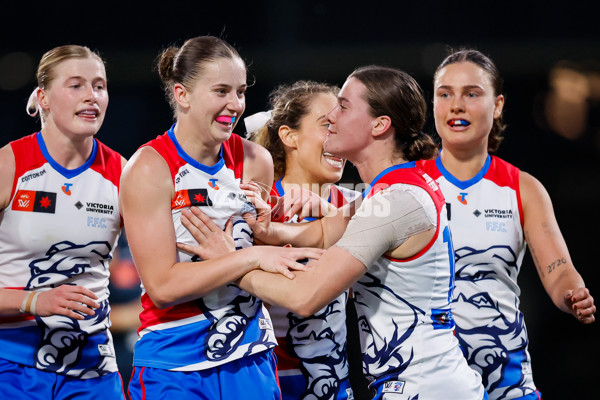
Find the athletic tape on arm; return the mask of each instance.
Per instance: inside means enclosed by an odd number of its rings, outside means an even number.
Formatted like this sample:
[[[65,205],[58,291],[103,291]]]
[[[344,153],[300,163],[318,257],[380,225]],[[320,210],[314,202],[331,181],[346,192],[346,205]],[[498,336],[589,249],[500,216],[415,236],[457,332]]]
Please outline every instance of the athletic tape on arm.
[[[361,206],[349,223],[343,236],[335,245],[347,251],[354,257],[363,263],[368,268],[378,258],[387,252],[396,248],[412,236],[435,227],[437,219],[435,205],[427,192],[420,188],[416,187],[410,191],[400,190],[386,190],[378,193],[363,202]]]

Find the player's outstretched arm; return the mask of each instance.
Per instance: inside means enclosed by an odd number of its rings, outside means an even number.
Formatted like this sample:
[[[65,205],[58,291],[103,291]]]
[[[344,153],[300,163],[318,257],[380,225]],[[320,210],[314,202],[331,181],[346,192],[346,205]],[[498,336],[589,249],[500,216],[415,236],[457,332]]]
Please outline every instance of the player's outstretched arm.
[[[593,298],[586,287],[583,279],[573,265],[568,249],[557,222],[551,200],[546,190],[538,180],[529,174],[520,172],[520,187],[524,218],[524,234],[541,280],[545,289],[557,307],[563,311],[572,315],[583,323],[594,323],[596,309]]]

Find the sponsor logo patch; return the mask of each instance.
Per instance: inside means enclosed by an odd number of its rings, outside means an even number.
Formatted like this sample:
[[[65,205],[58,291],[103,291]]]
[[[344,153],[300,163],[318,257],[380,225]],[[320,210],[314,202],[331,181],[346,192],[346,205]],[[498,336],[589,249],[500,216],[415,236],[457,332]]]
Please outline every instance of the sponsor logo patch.
[[[405,382],[403,381],[387,381],[389,382],[384,382],[383,385],[382,393],[403,393]]]
[[[26,182],[30,180],[35,179],[44,175],[45,175],[46,171],[45,169],[42,170],[37,172],[33,172],[21,178],[21,182]]]
[[[532,374],[532,370],[530,362],[526,361],[525,361],[521,363],[522,369],[522,371],[524,375],[530,375]]]
[[[209,179],[208,185],[212,188],[216,190],[218,190],[220,189],[217,183],[218,179],[214,179],[213,177],[213,179]]]
[[[492,232],[507,232],[506,224],[503,222],[499,222],[495,221],[491,222],[492,221],[486,221],[486,230]]]
[[[351,388],[347,388],[349,389],[346,389],[347,400],[355,400],[354,396],[353,391]]]
[[[57,194],[52,192],[22,190],[18,190],[12,205],[12,210],[19,211],[48,213],[55,214],[56,198]]]
[[[114,358],[115,356],[114,352],[111,346],[109,345],[103,344],[99,344],[98,347],[99,352],[101,356]]]
[[[106,229],[107,227],[105,218],[88,216],[87,219],[87,226],[90,227],[95,228]]]
[[[70,189],[73,185],[74,184],[69,183],[65,183],[61,188],[63,192],[64,193],[70,196],[72,193]]]
[[[423,172],[422,175],[422,176],[433,191],[435,191],[439,190],[439,186],[438,185],[428,174]]]
[[[90,202],[86,202],[86,210],[87,212],[91,212],[105,214],[113,214],[114,212],[114,206],[110,204],[94,203]]]
[[[181,190],[175,193],[175,195],[172,201],[172,209],[176,209],[194,206],[211,206],[214,204],[209,196],[207,189],[200,189],[193,189]]]
[[[263,330],[272,329],[272,324],[270,319],[262,318],[260,318],[259,321],[259,329]]]
[[[182,178],[190,173],[189,172],[187,169],[185,169],[181,171],[175,179],[175,183],[178,184],[180,183]]]
[[[513,214],[512,210],[508,209],[485,209],[484,211],[486,219],[487,218],[509,219],[513,219]]]

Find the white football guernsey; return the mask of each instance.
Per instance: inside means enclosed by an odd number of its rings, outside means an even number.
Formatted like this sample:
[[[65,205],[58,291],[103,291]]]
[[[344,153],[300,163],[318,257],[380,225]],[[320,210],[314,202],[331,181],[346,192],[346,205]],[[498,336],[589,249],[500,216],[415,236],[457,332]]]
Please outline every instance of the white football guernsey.
[[[40,369],[85,379],[97,377],[118,370],[110,331],[108,295],[109,263],[122,226],[118,204],[118,189],[121,170],[121,156],[95,139],[91,155],[85,164],[75,170],[67,170],[53,160],[46,149],[42,135],[38,132],[10,143],[15,157],[16,169],[10,204],[0,214],[0,287],[44,291],[65,284],[74,284],[86,287],[95,293],[101,306],[92,317],[85,315],[85,320],[76,320],[65,316],[35,317],[29,314],[0,318],[0,358]]]
[[[415,162],[408,162],[385,169],[375,178],[364,194],[365,199],[356,215],[366,215],[360,210],[367,210],[371,207],[373,212],[386,212],[371,206],[369,200],[383,191],[400,190],[407,191],[429,211],[436,226],[435,236],[425,248],[409,259],[396,259],[383,255],[367,267],[367,271],[353,287],[361,340],[364,373],[378,393],[376,398],[400,400],[418,399],[423,400],[455,399],[466,400],[480,400],[485,397],[480,374],[470,369],[462,355],[453,331],[454,323],[450,306],[452,297],[453,277],[452,243],[447,223],[444,199],[435,181],[415,166]]]
[[[142,304],[144,309],[140,315],[141,325],[138,331],[140,338],[135,346],[134,366],[145,366],[176,371],[191,371],[207,369],[243,357],[272,349],[277,344],[269,315],[261,300],[233,285],[229,284],[202,298],[163,309],[158,309],[144,290],[142,297]],[[214,166],[202,165],[186,154],[177,141],[172,127],[169,131],[146,144],[154,148],[166,161],[171,171],[175,192],[171,207],[177,242],[196,244],[195,239],[180,221],[182,209],[197,206],[223,229],[229,217],[234,216],[233,231],[236,247],[240,249],[253,245],[252,231],[240,215],[256,210],[239,186],[243,168],[243,145],[240,137],[234,134],[222,145],[221,158]],[[178,262],[201,261],[197,256],[178,250]]]
[[[353,398],[348,379],[349,371],[346,334],[346,307],[348,300],[348,290],[328,305],[310,317],[305,318],[277,305],[272,305],[269,310],[279,345],[275,349],[278,361],[278,372],[280,379],[283,400],[310,398],[326,400],[335,399],[339,400]],[[330,189],[329,202],[338,208],[356,199],[361,193],[333,184]],[[280,197],[285,194],[281,179],[273,183],[271,194]],[[303,220],[307,222],[316,218],[308,217]],[[297,222],[296,216],[288,222]]]
[[[452,307],[456,322],[456,334],[470,366],[481,373],[490,399],[513,399],[533,394],[536,390],[532,375],[531,362],[528,350],[528,337],[523,315],[519,308],[520,291],[517,280],[526,248],[523,232],[522,209],[519,188],[519,169],[495,156],[489,156],[480,172],[470,180],[460,181],[446,170],[439,159],[422,162],[421,167],[437,181],[448,203],[448,214],[455,251],[456,264],[454,301]]]

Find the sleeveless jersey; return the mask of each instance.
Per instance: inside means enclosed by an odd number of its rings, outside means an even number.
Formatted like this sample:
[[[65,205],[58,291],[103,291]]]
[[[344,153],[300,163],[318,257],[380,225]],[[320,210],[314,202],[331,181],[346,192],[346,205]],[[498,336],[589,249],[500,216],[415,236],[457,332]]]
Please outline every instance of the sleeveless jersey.
[[[114,348],[110,332],[109,307],[108,301],[109,263],[121,229],[121,221],[118,203],[118,190],[121,171],[121,156],[95,139],[93,151],[86,163],[77,169],[67,170],[53,160],[47,150],[42,135],[38,132],[10,143],[15,159],[16,168],[10,203],[0,214],[0,287],[44,291],[66,284],[82,285],[97,294],[100,305],[93,316],[85,315],[85,320],[77,320],[61,315],[43,317],[26,314],[0,318],[0,337],[1,357],[12,362],[83,379],[98,377],[117,370]]]
[[[366,272],[353,287],[360,334],[364,374],[381,395],[393,394],[392,398],[399,400],[418,399],[443,399],[480,400],[485,396],[479,374],[469,368],[462,355],[453,332],[454,323],[450,306],[453,283],[453,251],[450,233],[447,223],[444,198],[435,181],[415,166],[415,161],[390,167],[379,174],[363,194],[366,199],[360,208],[365,210],[371,197],[383,191],[401,190],[410,192],[424,207],[433,200],[437,216],[436,232],[432,240],[416,255],[407,259],[396,259],[383,255],[367,268]],[[386,212],[375,207],[372,212]]]
[[[348,301],[348,290],[328,305],[310,317],[305,318],[277,305],[272,305],[269,310],[279,345],[275,349],[278,361],[278,373],[281,379],[282,396],[284,400],[293,398],[330,399],[343,399],[352,398],[351,391],[344,382],[348,380],[349,371],[346,336],[346,313],[345,308]],[[331,185],[329,202],[338,208],[356,199],[359,193],[340,186]],[[273,184],[271,195],[284,196],[284,190],[280,179]],[[299,390],[295,387],[286,387],[288,377],[298,377],[295,381],[303,383],[303,390]],[[308,222],[316,218],[308,217],[303,220]],[[297,222],[296,214],[289,222]]]
[[[134,348],[134,366],[145,366],[176,371],[190,371],[207,369],[242,357],[271,349],[277,345],[268,312],[259,299],[243,291],[233,284],[229,284],[202,298],[163,309],[157,309],[144,289],[142,295],[143,310],[140,315],[141,326],[138,331],[140,338]],[[220,160],[213,166],[203,165],[191,158],[180,146],[172,129],[146,144],[156,150],[166,161],[171,171],[175,192],[171,207],[177,242],[198,244],[179,219],[183,209],[196,205],[223,229],[229,217],[234,216],[233,231],[236,247],[240,249],[253,245],[252,232],[241,216],[243,213],[255,211],[254,206],[245,196],[239,185],[243,169],[243,145],[240,137],[234,134],[222,146]],[[177,262],[200,261],[199,257],[177,250]]]
[[[455,250],[456,266],[456,284],[453,308],[457,326],[456,333],[470,366],[480,372],[491,399],[514,399],[533,393],[535,389],[528,350],[528,337],[523,315],[519,308],[520,291],[517,280],[526,248],[522,227],[523,219],[519,185],[519,169],[496,157],[488,156],[485,164],[479,173],[470,180],[460,181],[449,173],[442,164],[440,158],[423,162],[422,168],[437,181],[449,204],[448,212]]]

